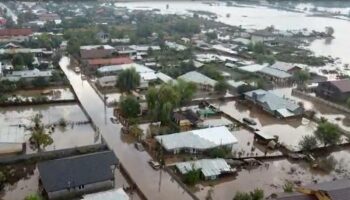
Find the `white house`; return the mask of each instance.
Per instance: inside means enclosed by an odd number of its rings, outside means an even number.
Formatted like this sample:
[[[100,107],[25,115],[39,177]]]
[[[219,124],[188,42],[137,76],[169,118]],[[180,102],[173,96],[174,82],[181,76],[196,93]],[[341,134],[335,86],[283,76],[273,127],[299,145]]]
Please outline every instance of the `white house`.
[[[39,71],[41,70],[34,68],[36,69],[31,70],[13,71],[12,74],[6,76],[2,78],[2,80],[17,81],[18,81],[21,79],[25,80],[26,81],[31,81],[39,77],[44,78],[47,80],[52,76],[52,72],[51,70],[43,71]]]
[[[217,81],[210,78],[196,71],[192,71],[178,77],[178,78],[183,80],[187,82],[192,82],[198,85],[201,89],[206,90],[213,90]]]
[[[161,135],[154,137],[157,141],[167,152],[175,154],[179,153],[183,151],[190,153],[197,153],[216,148],[221,147],[232,149],[234,144],[238,143],[238,141],[233,134],[229,131],[227,127],[223,126],[208,128],[205,129],[193,130],[185,132],[176,133],[167,135]]]

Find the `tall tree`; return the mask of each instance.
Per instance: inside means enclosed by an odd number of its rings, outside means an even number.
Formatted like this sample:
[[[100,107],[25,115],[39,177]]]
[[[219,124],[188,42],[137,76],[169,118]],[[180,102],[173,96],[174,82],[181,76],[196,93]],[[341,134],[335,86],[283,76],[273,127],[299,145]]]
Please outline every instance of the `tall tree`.
[[[298,88],[304,88],[306,83],[310,78],[310,74],[309,71],[305,70],[299,70],[301,71],[297,71],[293,76],[294,76],[294,80],[297,82]]]
[[[341,135],[339,127],[337,125],[330,123],[326,121],[327,122],[322,122],[318,125],[317,130],[313,133],[315,133],[315,135],[320,142],[324,144],[324,146],[330,145],[334,145],[339,143],[341,138]]]
[[[137,116],[140,112],[140,104],[136,98],[130,95],[129,95],[125,97],[123,96],[121,96],[120,100],[119,107],[123,115],[124,116],[128,118],[136,118]]]
[[[32,118],[32,123],[33,121],[34,125],[32,128],[30,140],[32,142],[35,144],[37,150],[40,151],[47,146],[52,144],[53,142],[53,140],[49,134],[47,134],[44,126],[41,120],[42,120],[42,116],[41,114],[37,114]]]
[[[221,94],[225,94],[228,89],[228,85],[226,81],[222,80],[219,81],[215,84],[214,89],[217,93]]]
[[[126,92],[130,93],[133,90],[137,88],[140,84],[140,75],[136,72],[135,68],[130,68],[132,69],[127,69],[122,71],[118,76],[116,85],[122,92]]]

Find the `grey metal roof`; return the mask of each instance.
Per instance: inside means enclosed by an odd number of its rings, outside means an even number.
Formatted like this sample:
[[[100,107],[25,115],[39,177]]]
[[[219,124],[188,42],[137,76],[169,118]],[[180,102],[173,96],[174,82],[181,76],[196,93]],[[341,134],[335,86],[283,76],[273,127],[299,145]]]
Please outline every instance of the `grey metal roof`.
[[[272,65],[269,67],[276,69],[287,72],[288,71],[294,68],[294,67],[298,67],[297,66],[291,63],[289,63],[277,61],[278,62],[276,62]]]
[[[177,77],[185,81],[189,82],[193,82],[198,84],[214,86],[218,82],[196,71],[192,71]]]
[[[259,71],[259,72],[267,75],[272,76],[279,78],[290,78],[292,75],[284,71],[279,70],[274,68],[269,67],[265,67],[260,70]]]
[[[200,169],[202,173],[205,177],[215,176],[219,175],[224,172],[228,172],[231,171],[231,168],[224,159],[218,158],[216,159],[204,159],[195,161],[191,161],[179,163],[176,164],[177,169],[179,170],[181,174],[185,174],[194,169]]]
[[[282,112],[283,110],[280,109],[287,109],[292,112],[299,108],[300,106],[293,102],[287,99],[285,99],[276,95],[271,92],[259,89],[260,90],[256,90],[245,93],[245,95],[251,97],[249,98],[253,98],[253,96],[254,92],[257,96],[257,97],[256,101],[260,103],[265,104],[269,107],[270,110],[274,111],[279,110]]]
[[[104,151],[106,152],[101,152],[84,155],[65,158],[47,161],[38,164],[38,167],[43,186],[47,192],[57,191],[68,188],[76,187],[82,185],[104,181],[109,180],[114,178],[114,174],[112,173],[111,166],[116,165],[118,161],[116,157],[112,151]]]
[[[238,142],[238,141],[230,131],[224,126],[219,126],[221,127],[217,127],[195,130],[186,132],[176,133],[173,134],[156,136],[156,140],[166,149],[169,150],[185,148],[190,148],[202,150],[218,147],[222,145],[234,144]]]

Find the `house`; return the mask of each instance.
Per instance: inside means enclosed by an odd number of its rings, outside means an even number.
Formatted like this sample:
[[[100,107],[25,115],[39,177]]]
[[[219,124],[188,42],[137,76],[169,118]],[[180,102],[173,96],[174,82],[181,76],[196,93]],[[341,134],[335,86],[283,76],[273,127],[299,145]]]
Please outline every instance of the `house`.
[[[96,33],[96,39],[98,40],[102,43],[107,43],[109,39],[110,38],[109,33],[102,31],[98,31],[100,32]]]
[[[299,116],[303,114],[304,110],[301,106],[290,100],[286,99],[283,98],[276,95],[271,92],[259,89],[258,90],[254,90],[249,92],[244,93],[244,96],[246,100],[252,102],[252,103],[257,105],[263,109],[265,111],[276,117],[281,118],[286,118],[290,117]]]
[[[112,65],[102,67],[98,69],[97,70],[97,74],[101,76],[98,80],[99,83],[102,83],[101,86],[108,83],[104,82],[107,81],[114,86],[116,83],[118,74],[122,71],[128,69],[135,68],[136,72],[138,72],[140,76],[140,84],[139,88],[147,88],[149,84],[149,82],[156,81],[157,77],[154,71],[154,70],[151,69],[142,65],[134,63],[130,64]],[[114,81],[114,83],[111,82]]]
[[[201,121],[198,115],[191,110],[189,109],[186,110],[182,112],[175,112],[173,115],[173,119],[175,123],[179,126],[180,126],[180,130],[184,131],[187,130],[191,129],[191,127],[193,127],[197,125]]]
[[[39,185],[43,195],[49,199],[63,199],[68,197],[72,197],[84,194],[108,189],[114,187],[114,171],[118,163],[118,160],[112,151],[103,151],[105,152],[100,152],[81,155],[47,161],[42,162],[38,164],[39,178]]]
[[[178,77],[178,79],[181,79],[187,82],[192,82],[196,84],[201,88],[199,89],[213,91],[216,83],[217,83],[217,81],[210,78],[196,71],[192,71]]]
[[[174,154],[179,154],[177,153],[184,152],[193,154],[203,152],[213,149],[221,147],[232,149],[234,144],[238,143],[238,140],[234,136],[224,125],[220,127],[216,127],[196,130],[171,134],[167,135],[160,135],[155,137],[158,143],[164,148],[166,152]]]
[[[84,195],[82,199],[80,200],[128,200],[130,199],[128,195],[126,193],[123,188],[118,188],[120,189],[115,189],[107,191],[96,193]]]
[[[292,82],[292,75],[286,72],[275,68],[269,67],[265,67],[258,71],[258,72],[261,76],[265,77],[269,80],[279,84],[283,84],[290,83],[291,80]]]
[[[177,51],[183,51],[187,49],[187,47],[183,45],[175,43],[176,42],[165,41],[165,45],[171,49],[173,49]]]
[[[9,29],[0,29],[0,42],[22,42],[29,39],[29,38],[32,34],[33,33],[31,29],[25,28],[13,28]]]
[[[115,51],[115,48],[109,45],[90,45],[88,46],[81,46],[80,49],[80,55],[81,59],[92,59],[107,58],[112,56]]]
[[[290,63],[282,62],[279,61],[275,62],[272,66],[271,64],[270,68],[278,69],[277,70],[283,71],[287,73],[292,74],[292,75],[301,70],[302,70],[302,68],[294,64]]]
[[[32,81],[38,78],[43,78],[48,81],[52,75],[52,71],[50,70],[44,71],[40,71],[40,70],[36,68],[32,70],[30,70],[14,71],[10,74],[3,77],[2,80],[7,80],[16,82],[17,81],[22,80],[20,79],[30,82],[28,81]]]
[[[343,102],[347,100],[350,96],[350,79],[345,79],[341,80],[321,82],[320,82],[315,90],[316,95],[327,100],[338,102]]]
[[[4,126],[0,131],[0,155],[15,153],[20,153],[25,152],[26,139],[25,138],[25,131],[23,127],[13,126]]]
[[[235,170],[230,167],[224,159],[220,158],[215,158],[217,159],[204,159],[193,161],[184,162],[178,163],[175,165],[178,172],[184,175],[191,171],[192,170],[200,170],[201,174],[201,178],[205,180],[214,180],[220,177],[221,176],[231,174],[236,172]]]
[[[157,72],[156,75],[158,79],[165,83],[173,82],[177,81],[175,80],[171,77],[161,72]]]
[[[265,42],[272,41],[276,39],[276,37],[274,33],[267,30],[258,30],[256,31],[251,33],[251,42],[255,43],[260,42]]]
[[[318,183],[319,184],[310,185],[302,187],[303,188],[315,191],[317,192],[313,194],[305,194],[300,192],[284,193],[277,194],[275,200],[314,200],[318,199],[316,195],[321,194],[321,193],[327,195],[329,198],[326,199],[337,200],[348,200],[350,196],[350,179],[339,179],[341,180],[336,180],[328,182]]]
[[[95,70],[103,66],[112,65],[116,65],[129,64],[133,63],[133,61],[130,57],[126,56],[121,56],[117,57],[105,58],[92,59],[88,59],[85,61],[84,62],[85,65],[84,66],[88,69]]]

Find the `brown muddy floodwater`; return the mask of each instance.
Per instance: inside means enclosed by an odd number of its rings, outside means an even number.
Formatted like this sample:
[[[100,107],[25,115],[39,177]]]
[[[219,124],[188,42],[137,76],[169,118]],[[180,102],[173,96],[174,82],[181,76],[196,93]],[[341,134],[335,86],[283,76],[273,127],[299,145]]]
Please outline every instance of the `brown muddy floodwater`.
[[[213,186],[214,191],[213,195],[213,199],[228,200],[232,199],[237,191],[251,191],[257,188],[260,188],[264,190],[266,196],[271,195],[273,193],[278,193],[283,192],[282,186],[284,185],[286,180],[304,185],[319,182],[330,181],[335,179],[348,178],[350,177],[350,148],[341,151],[332,153],[336,160],[336,165],[333,171],[329,173],[311,169],[308,163],[302,162],[292,162],[286,159],[282,160],[268,161],[259,167],[251,170],[243,169],[239,171],[236,177],[225,178],[212,182],[208,182],[202,185],[197,185],[200,189],[195,194],[201,199],[205,199],[207,192],[210,188],[209,184]]]
[[[23,90],[19,90],[13,93],[9,94],[9,96],[20,98],[32,98],[38,96],[46,96],[51,100],[73,100],[76,98],[69,87],[48,87],[50,88],[42,89]]]
[[[88,120],[78,104],[65,104],[63,105],[50,105],[32,106],[14,107],[0,108],[0,133],[2,138],[4,138],[16,135],[16,137],[23,137],[27,142],[30,136],[30,132],[18,126],[19,124],[30,125],[31,123],[31,119],[35,114],[40,113],[43,115],[42,122],[46,125],[56,123],[63,118],[69,123],[86,122]],[[95,133],[90,124],[89,124],[73,125],[68,125],[65,127],[56,127],[54,131],[51,135],[54,141],[54,143],[46,148],[46,150],[62,149],[94,144],[100,142],[100,137],[95,138]],[[33,151],[27,144],[27,153],[32,153]]]

